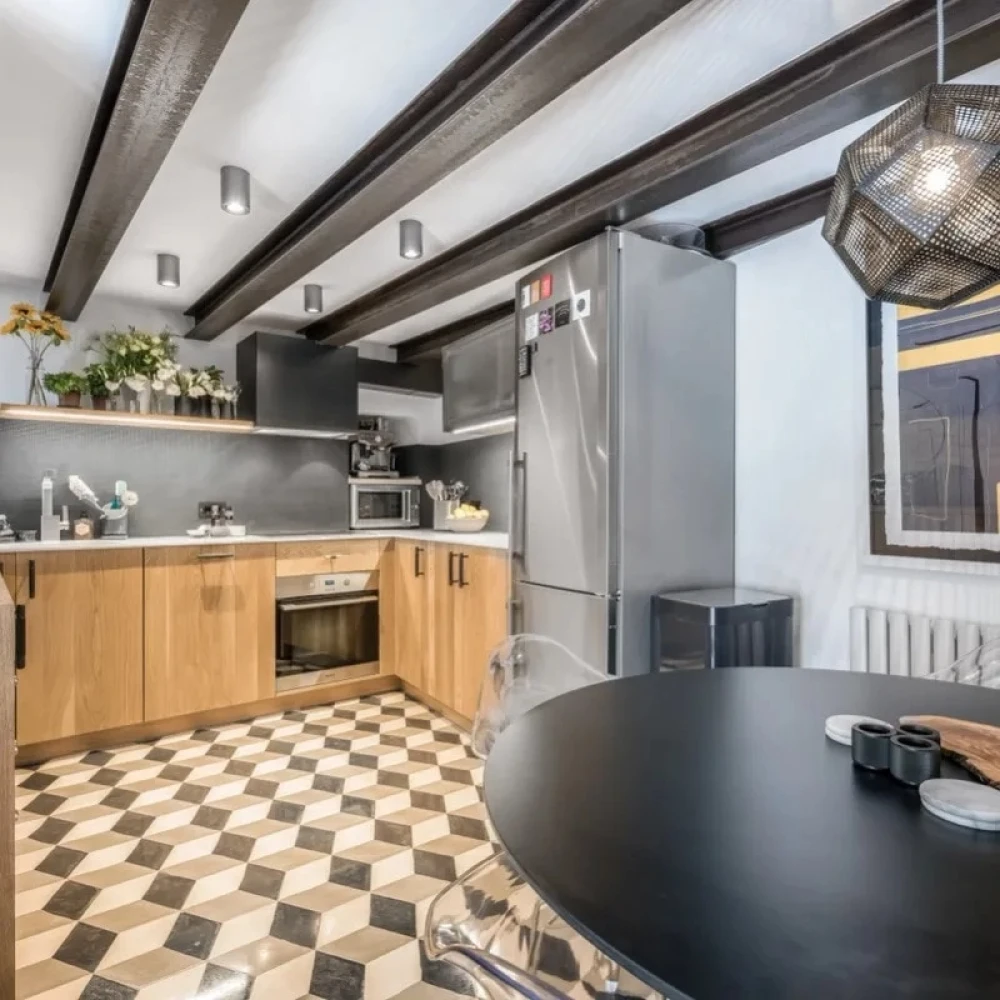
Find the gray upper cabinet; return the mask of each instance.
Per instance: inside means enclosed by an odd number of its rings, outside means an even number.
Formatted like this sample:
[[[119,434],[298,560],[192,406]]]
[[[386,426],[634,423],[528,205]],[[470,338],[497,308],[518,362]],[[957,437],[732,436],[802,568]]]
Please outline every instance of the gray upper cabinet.
[[[514,321],[509,319],[458,342],[442,350],[443,388],[443,424],[446,432],[458,431],[491,421],[515,416],[516,345]]]

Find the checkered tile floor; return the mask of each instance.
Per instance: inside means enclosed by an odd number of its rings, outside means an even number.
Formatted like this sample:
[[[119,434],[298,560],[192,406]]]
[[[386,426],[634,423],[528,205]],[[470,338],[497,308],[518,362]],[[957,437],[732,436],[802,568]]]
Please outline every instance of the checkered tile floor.
[[[467,738],[447,721],[398,692],[123,747],[54,761],[17,773],[16,1000],[185,1000],[278,1000],[314,997],[335,1000],[452,1000],[475,991],[456,969],[427,959],[419,941],[430,900],[448,883],[493,852],[481,799],[482,763],[470,755]]]

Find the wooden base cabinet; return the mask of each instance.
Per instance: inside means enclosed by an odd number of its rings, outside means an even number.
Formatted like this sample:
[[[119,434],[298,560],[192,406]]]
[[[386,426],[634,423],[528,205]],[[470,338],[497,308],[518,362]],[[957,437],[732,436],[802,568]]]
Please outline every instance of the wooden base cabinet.
[[[396,626],[396,672],[401,679],[467,721],[474,717],[489,653],[507,634],[508,565],[506,552],[478,548],[396,541],[397,566],[394,611]]]
[[[266,699],[274,695],[275,665],[275,555],[273,545],[212,546],[172,548],[145,549],[145,720],[155,720]]]
[[[143,719],[143,587],[142,554],[140,550],[67,552],[23,554],[4,557],[4,575],[9,581],[12,561],[15,568],[15,600],[25,608],[25,664],[17,673],[17,741],[23,745],[137,723]]]

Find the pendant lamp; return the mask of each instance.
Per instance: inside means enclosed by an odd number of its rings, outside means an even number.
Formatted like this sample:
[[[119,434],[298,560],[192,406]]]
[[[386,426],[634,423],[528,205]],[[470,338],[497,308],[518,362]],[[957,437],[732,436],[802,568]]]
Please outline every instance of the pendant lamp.
[[[927,87],[843,150],[823,230],[823,234],[869,298],[882,301],[934,309],[949,306],[1000,282],[1000,87],[944,84],[943,0],[938,0],[938,83]]]

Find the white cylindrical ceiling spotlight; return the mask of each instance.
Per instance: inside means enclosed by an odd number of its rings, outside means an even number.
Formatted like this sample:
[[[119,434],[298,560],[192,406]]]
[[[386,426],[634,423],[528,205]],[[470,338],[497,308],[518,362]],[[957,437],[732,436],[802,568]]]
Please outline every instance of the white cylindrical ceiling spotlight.
[[[400,256],[406,259],[420,259],[423,254],[423,227],[420,221],[413,219],[406,219],[401,221],[399,225],[400,239]]]
[[[306,284],[304,287],[304,308],[306,313],[315,314],[321,313],[323,308],[322,291],[322,286],[315,284]]]
[[[177,255],[162,253],[157,255],[157,283],[163,287],[176,288],[180,286],[180,263]]]
[[[250,213],[250,175],[245,169],[230,165],[226,165],[221,168],[221,208],[229,214],[238,215],[246,215]]]

